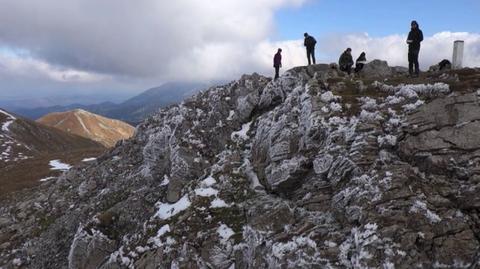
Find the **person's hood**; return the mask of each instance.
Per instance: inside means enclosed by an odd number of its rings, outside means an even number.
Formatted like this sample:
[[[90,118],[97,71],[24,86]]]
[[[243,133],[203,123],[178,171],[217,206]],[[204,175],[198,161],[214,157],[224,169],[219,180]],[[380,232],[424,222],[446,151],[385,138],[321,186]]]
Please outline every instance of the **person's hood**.
[[[417,21],[415,20],[414,20],[410,23],[412,24],[416,24],[417,25],[417,29],[419,29],[419,25]]]

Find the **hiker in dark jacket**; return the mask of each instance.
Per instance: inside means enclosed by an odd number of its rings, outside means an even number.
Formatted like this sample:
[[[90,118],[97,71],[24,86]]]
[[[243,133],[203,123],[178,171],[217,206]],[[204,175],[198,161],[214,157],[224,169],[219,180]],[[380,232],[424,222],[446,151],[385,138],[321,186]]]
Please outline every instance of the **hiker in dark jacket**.
[[[282,49],[279,48],[277,52],[274,56],[273,61],[273,66],[275,69],[275,80],[279,78],[279,70],[282,66],[281,61],[282,57],[281,55]]]
[[[351,48],[347,48],[342,54],[339,59],[339,66],[340,70],[346,72],[350,75],[352,70],[351,70],[354,63],[353,60],[351,53]]]
[[[366,55],[363,51],[357,59],[355,63],[355,73],[357,73],[361,71],[366,63]]]
[[[418,77],[419,73],[419,63],[418,61],[420,49],[420,44],[423,40],[423,34],[419,27],[418,23],[416,21],[412,21],[411,24],[411,31],[410,31],[408,36],[407,41],[409,48],[408,54],[409,68],[409,72],[410,76],[414,76]],[[413,67],[415,67],[415,70],[413,70]]]
[[[306,48],[308,63],[308,65],[311,65],[311,58],[313,62],[314,65],[316,63],[315,58],[315,51],[314,53],[316,42],[315,38],[309,35],[307,34],[309,33],[304,33],[304,37],[305,37],[304,41],[304,45]]]

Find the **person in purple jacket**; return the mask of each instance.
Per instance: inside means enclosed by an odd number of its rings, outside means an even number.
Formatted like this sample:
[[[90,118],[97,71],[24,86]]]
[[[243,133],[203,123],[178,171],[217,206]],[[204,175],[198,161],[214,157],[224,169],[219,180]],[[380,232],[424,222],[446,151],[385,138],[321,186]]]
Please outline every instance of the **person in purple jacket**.
[[[282,57],[281,55],[282,49],[279,48],[277,52],[274,56],[273,61],[273,66],[275,69],[275,80],[279,78],[279,70],[282,66],[281,59],[282,61]]]

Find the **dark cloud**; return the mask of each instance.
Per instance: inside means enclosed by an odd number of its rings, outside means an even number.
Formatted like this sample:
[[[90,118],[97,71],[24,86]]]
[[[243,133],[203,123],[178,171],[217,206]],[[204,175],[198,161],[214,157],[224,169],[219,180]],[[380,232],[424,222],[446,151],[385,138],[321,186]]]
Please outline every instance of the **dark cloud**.
[[[265,38],[272,25],[272,14],[275,9],[287,4],[300,4],[303,0],[273,0],[244,2],[239,0],[213,1],[183,0],[178,1],[132,0],[44,0],[40,1],[20,0],[2,0],[0,12],[0,42],[9,47],[26,49],[35,57],[54,65],[106,74],[140,77],[174,77],[177,72],[179,77],[185,76],[177,62],[179,58],[187,64],[197,64],[194,69],[205,72],[205,68],[215,70],[217,66],[196,62],[198,58],[205,58],[202,52],[212,53],[212,47],[228,47],[244,52],[243,57],[248,57],[248,48]],[[220,51],[226,63],[231,52]],[[245,66],[224,70],[232,72]],[[234,61],[242,60],[236,57]]]
[[[79,91],[96,94],[103,89],[107,92],[125,92],[128,88],[132,94],[171,80],[198,81],[233,79],[244,73],[258,72],[268,74],[272,72],[271,62],[273,54],[279,46],[284,48],[284,69],[305,63],[305,53],[302,40],[278,42],[269,42],[268,38],[273,30],[273,14],[279,8],[291,5],[300,5],[307,0],[182,0],[171,1],[151,0],[43,0],[39,1],[25,0],[0,0],[0,96],[28,93],[45,95],[68,91]],[[318,39],[318,60],[328,62],[336,61],[341,50],[348,46],[359,52],[366,51],[369,59],[378,58],[387,60],[393,65],[406,65],[406,47],[403,35],[395,35],[379,38],[374,38],[361,34],[340,36]],[[425,40],[421,55],[422,65],[438,62],[436,58],[451,57],[451,40],[458,38],[466,39],[466,65],[480,65],[479,35],[466,33],[440,33]]]

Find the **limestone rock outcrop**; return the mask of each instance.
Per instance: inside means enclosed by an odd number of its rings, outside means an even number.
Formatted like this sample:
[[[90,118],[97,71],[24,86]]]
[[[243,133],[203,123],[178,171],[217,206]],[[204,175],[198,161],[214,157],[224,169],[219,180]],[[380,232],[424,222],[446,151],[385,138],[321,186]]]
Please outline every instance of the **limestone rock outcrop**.
[[[458,73],[458,80],[435,78],[425,84],[395,83],[364,80],[340,75],[327,64],[291,69],[276,81],[256,74],[243,76],[240,80],[204,91],[181,103],[162,110],[139,125],[134,138],[122,142],[94,163],[75,168],[35,190],[27,191],[5,200],[0,209],[0,266],[8,269],[20,264],[31,268],[365,268],[475,268],[480,266],[480,200],[477,195],[480,184],[478,123],[480,108],[476,83],[471,73]],[[372,63],[372,77],[392,74],[385,62]]]
[[[376,59],[366,64],[365,65],[361,72],[363,75],[371,77],[387,77],[392,75],[393,74],[391,66],[390,68],[387,63],[388,62]]]

